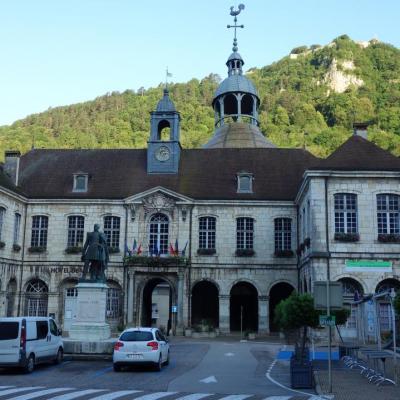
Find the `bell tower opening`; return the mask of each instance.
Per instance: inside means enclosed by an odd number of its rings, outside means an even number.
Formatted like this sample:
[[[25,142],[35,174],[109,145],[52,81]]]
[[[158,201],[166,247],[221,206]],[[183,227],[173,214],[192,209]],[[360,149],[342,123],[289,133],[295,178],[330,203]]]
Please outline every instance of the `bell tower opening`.
[[[161,141],[167,141],[171,140],[171,129],[170,122],[166,120],[162,120],[159,122],[158,129],[158,134],[157,139]]]

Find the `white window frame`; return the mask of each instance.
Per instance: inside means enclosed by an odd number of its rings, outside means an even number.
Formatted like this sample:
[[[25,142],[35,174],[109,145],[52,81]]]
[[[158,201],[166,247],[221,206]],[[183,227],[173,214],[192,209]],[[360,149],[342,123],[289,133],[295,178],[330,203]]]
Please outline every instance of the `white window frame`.
[[[288,217],[282,217],[278,218],[275,218],[274,223],[275,251],[288,250],[292,250],[292,219]],[[286,223],[288,223],[290,227],[287,227]]]
[[[104,228],[104,234],[106,235],[108,247],[113,248],[119,248],[120,238],[121,217],[109,215],[108,216],[104,216],[103,222]]]
[[[358,201],[357,194],[351,193],[334,193],[334,223],[335,233],[358,233]],[[337,203],[340,198],[344,208],[337,207]],[[351,203],[354,199],[355,208],[351,208]],[[354,226],[352,226],[352,222],[349,220],[354,219]]]
[[[155,254],[158,249],[158,255],[167,255],[169,248],[169,219],[167,215],[162,213],[157,213],[152,215],[149,221],[149,254],[151,255]]]
[[[216,218],[211,216],[203,216],[199,218],[199,249],[216,249]]]
[[[254,178],[253,174],[245,172],[241,172],[237,174],[237,193],[253,193],[253,182]],[[244,179],[248,180],[248,187],[244,188],[243,189],[242,179]]]
[[[48,216],[42,215],[34,215],[36,216],[32,216],[32,220],[31,241],[31,247],[47,247],[48,231],[48,223],[49,219]],[[34,224],[37,219],[38,221],[38,227],[34,226]],[[37,237],[33,234],[37,231]]]
[[[13,240],[13,244],[18,245],[19,243],[20,232],[21,220],[21,214],[17,212],[14,215],[14,225]]]
[[[377,194],[377,226],[378,234],[400,234],[400,196],[396,194],[388,193],[382,194]],[[384,209],[382,206],[380,199],[384,199]],[[395,207],[393,200],[396,200],[397,207]]]
[[[6,208],[2,206],[0,206],[0,241],[2,241],[3,235],[3,229],[5,217],[6,212]]]
[[[74,174],[73,185],[73,192],[87,192],[88,184],[88,174],[82,173],[76,173],[78,174]],[[84,188],[79,188],[78,185],[78,179],[80,178],[84,178]]]
[[[83,246],[84,238],[84,230],[85,220],[84,216],[78,215],[72,215],[68,217],[68,226],[67,243],[67,247],[76,247]]]
[[[255,222],[254,218],[248,217],[238,217],[236,220],[236,250],[249,249],[254,250],[254,222]]]

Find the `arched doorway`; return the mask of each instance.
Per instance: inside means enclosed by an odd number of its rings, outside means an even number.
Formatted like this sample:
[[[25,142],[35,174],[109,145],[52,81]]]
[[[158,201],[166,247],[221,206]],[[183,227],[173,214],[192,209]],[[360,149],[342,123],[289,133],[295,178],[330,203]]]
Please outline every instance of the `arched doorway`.
[[[167,280],[160,277],[155,277],[146,282],[142,292],[141,311],[141,325],[147,327],[153,326],[159,328],[169,334],[170,330],[174,331],[176,320],[176,313],[171,313],[172,305],[176,305],[175,296],[175,292],[170,284]]]
[[[378,300],[378,306],[380,330],[382,334],[383,333],[390,332],[393,327],[393,322],[391,306],[390,302],[387,296],[386,296]],[[392,288],[397,294],[400,290],[400,281],[396,279],[390,278],[380,281],[376,288],[375,293],[391,292]]]
[[[274,285],[273,285],[270,291],[269,298],[269,322],[270,332],[276,332],[280,329],[276,326],[274,322],[275,314],[275,309],[279,302],[289,297],[294,290],[293,286],[285,282],[280,282]]]
[[[239,282],[233,286],[230,292],[230,331],[247,331],[258,332],[258,293],[256,288],[251,284],[247,282]]]
[[[25,307],[25,315],[30,316],[47,316],[48,304],[48,288],[46,284],[42,280],[38,279],[34,279],[29,281],[26,287],[25,294],[25,300],[26,298]]]
[[[212,328],[219,328],[219,294],[218,289],[214,283],[204,280],[195,284],[192,290],[192,299],[191,320],[192,326],[199,325],[206,325]]]
[[[14,315],[15,302],[17,290],[17,283],[15,279],[10,279],[10,280],[7,286],[6,297],[6,316],[9,317],[15,316]]]

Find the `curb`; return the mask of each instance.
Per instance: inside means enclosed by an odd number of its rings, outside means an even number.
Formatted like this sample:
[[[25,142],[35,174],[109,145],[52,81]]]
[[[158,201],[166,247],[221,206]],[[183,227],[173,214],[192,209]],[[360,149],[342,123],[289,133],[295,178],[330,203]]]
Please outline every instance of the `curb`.
[[[67,361],[112,361],[112,355],[98,354],[79,354],[68,353],[64,354],[64,360]]]

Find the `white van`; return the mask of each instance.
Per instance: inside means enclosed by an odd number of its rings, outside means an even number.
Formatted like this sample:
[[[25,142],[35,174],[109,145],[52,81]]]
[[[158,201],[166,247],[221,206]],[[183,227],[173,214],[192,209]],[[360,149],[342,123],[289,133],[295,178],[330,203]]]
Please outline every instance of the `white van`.
[[[42,317],[9,317],[5,318],[0,318],[0,368],[9,367],[22,367],[24,371],[28,373],[33,371],[36,364],[46,362],[60,363],[63,358],[63,344],[60,331],[59,331],[55,322],[52,318]]]

